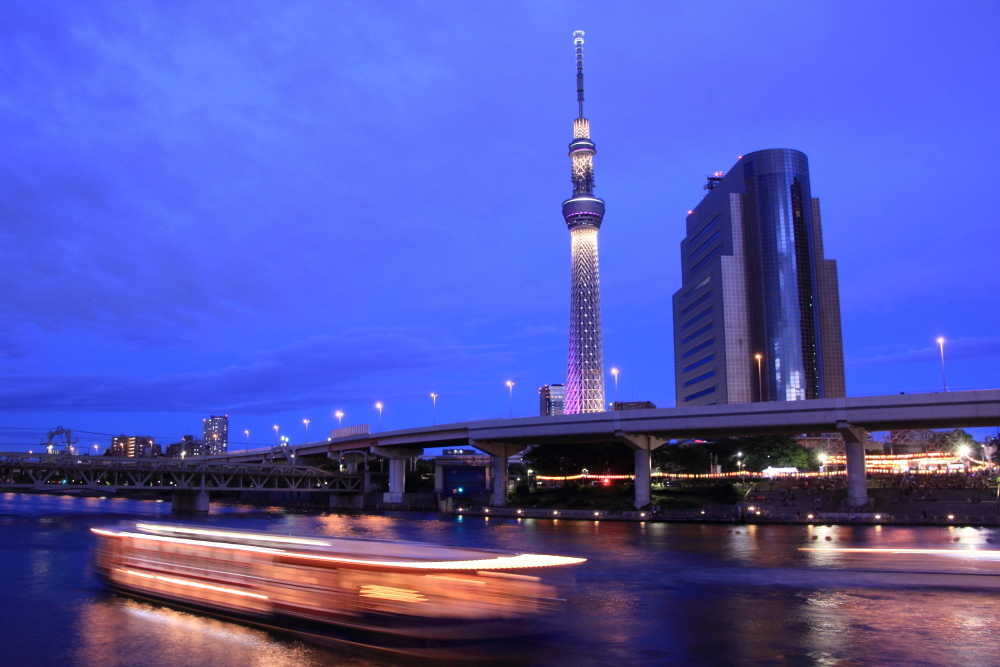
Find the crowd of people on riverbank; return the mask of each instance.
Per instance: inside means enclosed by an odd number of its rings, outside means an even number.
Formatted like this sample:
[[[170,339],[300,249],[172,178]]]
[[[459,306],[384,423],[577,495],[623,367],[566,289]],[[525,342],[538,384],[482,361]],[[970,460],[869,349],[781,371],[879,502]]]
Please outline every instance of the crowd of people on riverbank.
[[[907,503],[920,503],[944,501],[951,503],[961,502],[976,505],[990,499],[995,490],[996,471],[972,471],[955,471],[928,473],[876,473],[868,475],[868,485],[871,490],[882,490],[882,502],[889,502],[894,506]],[[828,504],[836,501],[836,492],[847,488],[847,477],[812,479],[785,477],[770,480],[760,485],[746,497],[746,502],[760,504],[762,512],[778,507],[807,511],[836,511]]]

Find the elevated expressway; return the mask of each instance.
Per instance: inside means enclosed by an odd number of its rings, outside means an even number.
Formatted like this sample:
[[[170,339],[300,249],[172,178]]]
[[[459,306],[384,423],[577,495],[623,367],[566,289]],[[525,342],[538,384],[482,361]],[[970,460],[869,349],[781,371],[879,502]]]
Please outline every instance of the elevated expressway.
[[[839,432],[845,438],[848,467],[848,503],[860,507],[867,503],[864,456],[864,443],[870,431],[993,426],[1000,425],[1000,390],[971,391],[897,395],[692,407],[685,407],[526,418],[485,420],[359,435],[302,445],[290,449],[299,457],[319,456],[338,457],[350,451],[376,454],[390,460],[389,501],[395,501],[404,491],[405,459],[422,454],[424,448],[472,446],[493,456],[494,468],[494,496],[496,505],[505,505],[507,484],[506,459],[533,444],[623,442],[635,451],[636,507],[649,503],[650,452],[670,440],[734,436]],[[207,457],[207,461],[262,461],[275,455],[269,449]]]

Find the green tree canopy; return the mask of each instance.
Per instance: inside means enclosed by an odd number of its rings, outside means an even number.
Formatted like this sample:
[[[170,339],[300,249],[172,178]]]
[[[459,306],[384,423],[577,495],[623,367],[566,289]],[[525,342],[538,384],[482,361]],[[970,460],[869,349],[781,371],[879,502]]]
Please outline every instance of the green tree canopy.
[[[776,436],[753,436],[734,438],[725,438],[703,443],[687,443],[676,445],[665,445],[654,451],[652,461],[666,471],[701,474],[708,473],[713,459],[722,466],[723,473],[739,471],[738,461],[742,460],[746,471],[760,471],[768,467],[796,467],[802,470],[814,470],[818,468],[818,460],[815,452],[798,445],[792,436],[780,435]]]
[[[599,444],[550,444],[536,445],[524,453],[523,458],[526,464],[538,474],[556,476],[566,476],[579,474],[586,468],[590,474],[630,474],[634,472],[634,455],[627,445],[620,443],[603,443]]]

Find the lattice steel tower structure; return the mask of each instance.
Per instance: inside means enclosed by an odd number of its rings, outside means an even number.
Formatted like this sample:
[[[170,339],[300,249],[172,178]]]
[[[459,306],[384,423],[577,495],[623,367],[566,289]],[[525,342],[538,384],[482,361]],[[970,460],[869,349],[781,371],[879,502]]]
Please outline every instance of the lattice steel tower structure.
[[[574,121],[574,138],[568,147],[572,163],[573,196],[562,204],[562,213],[571,235],[571,259],[572,263],[569,346],[564,414],[572,414],[604,411],[604,385],[597,236],[605,211],[604,201],[594,196],[593,157],[597,150],[590,138],[589,120],[584,117],[583,32],[579,30],[573,34],[576,53],[578,116]]]

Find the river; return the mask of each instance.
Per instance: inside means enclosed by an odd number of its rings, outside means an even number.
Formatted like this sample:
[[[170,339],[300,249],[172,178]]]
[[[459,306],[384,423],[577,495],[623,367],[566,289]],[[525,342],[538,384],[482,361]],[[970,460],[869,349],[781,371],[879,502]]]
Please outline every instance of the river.
[[[972,576],[941,580],[927,574],[890,576],[877,570],[891,567],[893,555],[878,564],[860,563],[850,554],[801,548],[883,547],[990,550],[1000,543],[1000,530],[948,527],[675,524],[455,517],[433,513],[339,514],[218,504],[207,517],[185,521],[247,529],[397,539],[586,557],[589,561],[575,569],[577,583],[568,600],[561,632],[509,662],[518,665],[590,666],[673,665],[809,665],[992,666],[1000,664],[995,631],[1000,592],[981,585],[994,577]],[[172,520],[168,503],[111,498],[83,498],[0,493],[0,593],[0,665],[131,667],[190,665],[246,667],[381,666],[410,664],[410,660],[352,653],[311,645],[235,623],[132,600],[108,592],[89,575],[90,527],[135,518]],[[983,572],[979,565],[964,562],[958,570]]]

